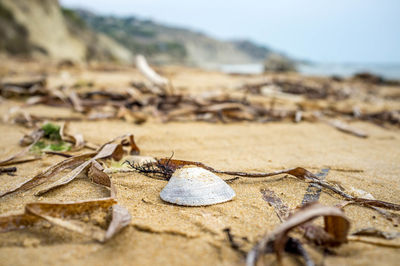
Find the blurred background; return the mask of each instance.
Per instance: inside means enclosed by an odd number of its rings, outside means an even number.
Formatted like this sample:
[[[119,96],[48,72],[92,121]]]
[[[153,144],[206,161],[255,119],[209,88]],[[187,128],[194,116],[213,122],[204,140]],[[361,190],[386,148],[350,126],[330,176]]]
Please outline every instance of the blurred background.
[[[361,72],[367,72],[393,79],[400,79],[400,0],[285,0],[279,1],[255,0],[241,1],[205,0],[201,1],[155,0],[139,0],[135,1],[119,0],[83,0],[0,0],[0,54],[4,57],[41,58],[55,60],[68,60],[74,62],[109,61],[124,64],[132,64],[135,55],[144,54],[153,65],[183,65],[234,73],[261,73],[265,71],[297,71],[307,75],[340,76],[346,77]]]

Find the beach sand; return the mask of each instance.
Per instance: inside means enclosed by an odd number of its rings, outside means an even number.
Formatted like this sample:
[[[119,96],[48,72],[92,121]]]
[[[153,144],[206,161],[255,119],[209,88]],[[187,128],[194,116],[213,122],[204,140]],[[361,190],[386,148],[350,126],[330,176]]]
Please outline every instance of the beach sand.
[[[307,183],[283,175],[267,178],[241,178],[229,183],[236,192],[236,196],[232,201],[205,207],[182,207],[163,202],[158,195],[167,181],[153,179],[137,173],[112,173],[112,181],[118,190],[117,199],[119,204],[127,208],[132,216],[131,224],[108,242],[101,244],[75,233],[56,227],[47,228],[37,227],[0,234],[0,265],[244,265],[244,258],[232,248],[223,229],[229,228],[237,241],[246,252],[266,233],[270,232],[281,223],[273,210],[262,198],[261,189],[266,188],[272,190],[292,208],[300,205],[307,187]],[[176,159],[200,161],[217,169],[253,172],[263,172],[301,166],[317,174],[322,168],[330,168],[327,180],[339,183],[342,187],[361,189],[370,193],[377,199],[400,203],[400,139],[399,130],[395,128],[383,128],[367,122],[356,122],[351,124],[368,133],[369,137],[365,139],[343,133],[325,124],[308,122],[294,123],[289,121],[264,123],[241,122],[237,123],[177,122],[163,123],[151,118],[147,123],[138,125],[120,120],[82,121],[70,122],[71,132],[81,132],[87,141],[100,144],[125,133],[133,133],[142,155],[169,157],[173,151]],[[25,204],[31,202],[61,202],[92,199],[109,196],[104,188],[95,185],[83,176],[66,185],[37,198],[34,194],[41,186],[25,192],[8,195],[0,199],[0,215],[22,212]],[[350,241],[335,250],[335,255],[323,255],[312,248],[306,247],[317,265],[398,265],[400,254],[398,249]],[[248,80],[263,80],[262,76],[241,77],[190,69],[182,72],[180,68],[168,68],[162,72],[172,79],[175,86],[183,90],[196,92],[217,90],[230,90]],[[68,77],[74,80],[93,80],[98,87],[122,89],[131,81],[143,79],[135,70],[103,71],[99,70],[63,72],[64,78],[59,72],[49,73],[49,86],[60,83]],[[344,211],[351,221],[351,232],[362,228],[371,227],[390,232],[400,232],[399,228],[373,210],[357,206],[347,206]],[[64,158],[46,155],[42,160],[17,165],[17,176],[0,175],[1,191],[7,190]],[[1,159],[19,150],[18,141],[28,129],[2,122],[0,143]],[[69,109],[41,106],[34,106],[26,109],[35,114],[74,115]],[[334,205],[343,201],[337,196],[325,191],[321,194],[320,203],[327,205]],[[3,116],[9,107],[22,104],[14,100],[2,100],[0,111]],[[284,260],[285,265],[297,265],[300,259],[286,254]],[[273,265],[277,263],[273,254],[263,258],[267,264]],[[392,242],[400,245],[400,238]],[[232,177],[221,175],[224,180]]]

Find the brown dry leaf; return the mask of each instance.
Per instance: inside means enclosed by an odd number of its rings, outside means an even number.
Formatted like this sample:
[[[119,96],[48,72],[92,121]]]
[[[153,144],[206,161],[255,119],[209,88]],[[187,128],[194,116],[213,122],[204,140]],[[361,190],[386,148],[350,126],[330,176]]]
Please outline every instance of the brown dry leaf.
[[[77,151],[80,150],[85,147],[86,144],[84,139],[83,135],[79,133],[73,134],[71,134],[67,132],[68,130],[69,122],[68,121],[64,123],[63,123],[60,129],[60,135],[62,140],[64,141],[73,143],[74,147],[73,150]]]
[[[112,144],[107,144],[102,146],[99,152],[95,155],[93,159],[102,159],[110,157],[117,161],[123,158],[124,152],[121,144],[117,144],[111,143]]]
[[[105,235],[104,240],[105,241],[111,238],[123,228],[131,223],[131,216],[128,210],[122,206],[118,205],[113,205],[112,210],[112,219],[109,225]]]
[[[132,134],[130,134],[129,137],[130,150],[129,154],[132,155],[138,155],[140,154],[140,150],[138,146],[136,144],[134,139],[134,135]]]
[[[101,227],[78,220],[85,215],[97,214],[96,211],[101,211],[98,215],[106,214],[110,207],[116,203],[114,199],[110,198],[106,199],[100,199],[96,200],[67,203],[30,203],[25,206],[25,212],[29,213],[48,221],[53,224],[84,235],[91,237],[96,240],[101,242],[105,241],[105,232]],[[105,215],[104,216],[105,221]]]
[[[289,207],[276,195],[274,191],[267,189],[262,189],[261,192],[263,196],[262,198],[271,206],[273,207],[277,215],[281,222],[286,221],[290,213]]]
[[[325,223],[325,231],[332,239],[331,245],[339,245],[346,242],[350,223],[349,221],[340,208],[325,206],[318,203],[311,203],[300,208],[294,213],[283,223],[270,234],[266,236],[254,246],[252,250],[247,254],[246,263],[248,266],[252,265],[256,265],[259,257],[263,254],[267,247],[273,243],[273,248],[279,261],[280,261],[288,239],[288,235],[291,230],[310,222],[323,215]]]
[[[200,162],[193,161],[179,160],[168,158],[162,158],[158,160],[158,163],[169,169],[173,171],[187,165],[195,165],[216,173],[246,177],[253,178],[257,178],[273,176],[281,174],[289,174],[303,180],[306,179],[311,179],[318,178],[314,174],[305,169],[300,167],[281,170],[273,172],[259,173],[250,173],[234,171],[227,171],[217,170]]]
[[[107,144],[91,159],[84,162],[80,165],[67,174],[50,184],[36,193],[34,195],[39,196],[55,188],[68,184],[78,176],[86,171],[92,162],[97,159],[101,159],[111,157],[117,160],[122,158],[123,152],[122,145],[118,144]]]
[[[174,171],[184,166],[189,165],[195,165],[214,172],[217,171],[211,167],[207,166],[204,164],[200,162],[190,161],[183,160],[179,160],[168,158],[162,158],[158,160],[158,164],[165,165],[169,170],[170,168],[173,172]]]
[[[105,173],[103,172],[104,168],[96,161],[94,159],[91,163],[88,173],[88,176],[91,181],[97,184],[111,188],[111,180],[109,176]]]
[[[323,227],[316,225],[311,222],[308,222],[298,227],[304,233],[304,237],[306,238],[315,244],[319,246],[331,246],[335,241],[335,237],[332,237]],[[266,189],[260,191],[263,195],[263,199],[269,203],[274,209],[274,210],[282,222],[288,219],[291,211],[283,201],[276,195],[274,191]],[[308,203],[302,203],[303,206]]]
[[[15,230],[23,229],[27,227],[32,226],[42,219],[34,215],[23,213],[25,214],[20,214],[5,216],[0,216],[0,233]]]
[[[52,189],[66,184],[70,182],[77,176],[81,173],[89,166],[91,158],[96,159],[101,159],[111,157],[117,160],[122,158],[123,152],[122,145],[118,144],[105,144],[98,153],[89,153],[81,155],[68,158],[50,167],[43,172],[7,191],[0,193],[0,197],[14,192],[21,191],[25,191],[30,189],[47,181],[51,177],[64,170],[68,168],[75,168],[71,172],[57,180],[40,191],[35,194],[40,195]]]
[[[131,216],[125,208],[119,205],[115,205],[116,201],[111,198],[102,199],[87,201],[83,201],[68,203],[30,203],[25,206],[25,213],[17,215],[4,216],[0,217],[0,232],[5,232],[13,230],[23,229],[36,224],[40,221],[45,220],[53,224],[90,237],[101,242],[105,242],[111,238],[123,228],[130,224]],[[95,219],[97,223],[103,220],[106,224],[107,212],[111,212],[111,221],[108,225],[106,230],[95,224],[82,221],[84,217]]]
[[[10,156],[6,159],[0,160],[0,166],[4,166],[12,164],[19,160],[18,163],[30,161],[35,160],[39,157],[35,156],[33,157],[31,156],[27,157],[29,158],[22,158],[25,154],[29,152],[33,145],[35,145],[38,140],[43,136],[43,132],[39,130],[35,130],[37,131],[32,132],[31,137],[32,137],[32,141],[29,146],[26,147],[21,151],[15,154]]]
[[[42,189],[34,194],[37,196],[39,196],[55,188],[68,184],[78,176],[86,171],[89,166],[92,162],[92,160],[89,160],[82,163],[82,164],[75,168],[67,174],[60,178],[54,182],[46,186]]]
[[[15,192],[20,191],[24,191],[28,190],[45,182],[50,178],[60,172],[68,168],[72,168],[82,164],[82,163],[97,154],[95,153],[88,153],[86,154],[80,155],[68,158],[48,168],[43,172],[24,182],[11,189],[11,190],[0,193],[0,197]]]

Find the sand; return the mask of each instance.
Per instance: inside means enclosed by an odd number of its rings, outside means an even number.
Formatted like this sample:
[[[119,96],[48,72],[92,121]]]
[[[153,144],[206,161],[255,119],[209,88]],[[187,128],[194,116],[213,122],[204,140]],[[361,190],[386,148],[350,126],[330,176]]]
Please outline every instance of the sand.
[[[235,199],[226,203],[204,207],[184,207],[167,204],[158,196],[166,181],[149,178],[137,173],[112,173],[112,180],[118,190],[118,202],[129,210],[132,216],[131,224],[107,243],[99,244],[90,239],[56,227],[27,229],[0,234],[0,265],[243,265],[244,259],[240,254],[231,248],[223,229],[228,227],[246,251],[266,233],[272,231],[280,222],[273,209],[262,199],[260,189],[267,188],[272,190],[291,207],[297,207],[301,202],[308,184],[293,178],[281,176],[257,179],[241,178],[230,183],[237,195]],[[153,120],[140,125],[115,120],[111,121],[71,122],[71,131],[83,133],[87,141],[100,144],[125,133],[133,133],[143,155],[167,157],[174,151],[174,158],[199,161],[218,169],[248,171],[270,171],[300,166],[317,173],[323,168],[331,168],[326,180],[338,182],[344,187],[361,189],[370,193],[377,199],[400,203],[399,167],[400,159],[400,139],[399,130],[394,128],[386,129],[363,121],[351,124],[369,133],[369,137],[364,139],[340,132],[325,124],[305,122],[296,124],[291,122],[214,124],[205,122],[163,123]],[[61,202],[106,197],[107,191],[82,177],[65,186],[36,198],[34,194],[41,186],[25,192],[10,195],[0,198],[0,215],[22,211],[25,203],[37,201]],[[350,242],[335,250],[336,255],[323,256],[313,248],[307,248],[316,263],[322,265],[398,265],[400,254],[397,249],[354,242]],[[164,73],[173,78],[175,85],[189,91],[228,90],[248,80],[261,80],[263,76],[249,77],[235,77],[223,74],[190,69],[181,74],[178,68],[167,68]],[[142,78],[136,71],[123,69],[112,72],[97,70],[79,72],[69,71],[69,78],[76,80],[95,80],[96,86],[113,87],[123,89],[129,81]],[[351,231],[367,227],[374,227],[385,231],[400,232],[400,229],[372,210],[357,206],[347,206],[344,211],[351,221]],[[17,176],[0,175],[1,192],[38,173],[50,165],[64,159],[57,156],[47,156],[41,160],[18,165]],[[2,122],[0,126],[0,159],[21,149],[17,141],[29,130],[17,125],[12,125]],[[32,113],[72,114],[71,110],[42,106],[28,108]],[[342,201],[338,196],[323,192],[320,200],[321,204],[332,205]],[[5,99],[0,106],[0,111],[3,116],[10,107],[22,103]],[[55,71],[50,76],[50,84],[57,84],[63,78]],[[286,255],[284,262],[295,266],[300,261]],[[270,264],[277,263],[273,255],[265,256],[265,261]],[[226,180],[230,176],[220,176]]]

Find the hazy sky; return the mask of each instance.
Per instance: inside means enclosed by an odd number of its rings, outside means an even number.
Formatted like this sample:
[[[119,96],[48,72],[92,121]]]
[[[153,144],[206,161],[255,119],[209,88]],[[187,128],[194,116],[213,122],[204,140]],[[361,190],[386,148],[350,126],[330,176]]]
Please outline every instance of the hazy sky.
[[[222,39],[239,38],[246,38],[282,51],[292,56],[302,59],[308,59],[320,62],[367,62],[400,63],[400,0],[241,0],[100,0],[60,0],[62,5],[70,7],[83,7],[102,14],[126,15],[134,15],[173,25],[182,26],[201,31]]]

